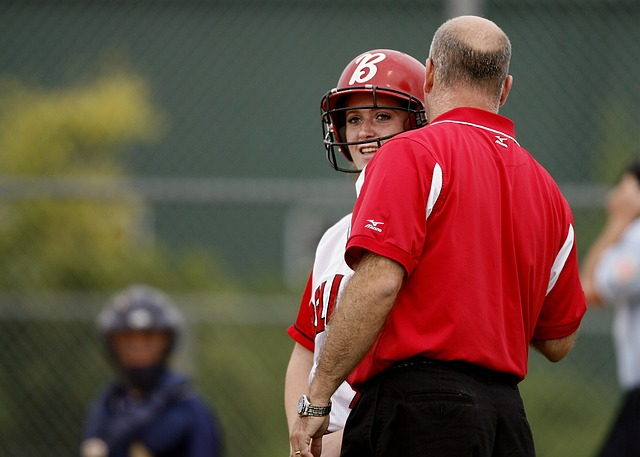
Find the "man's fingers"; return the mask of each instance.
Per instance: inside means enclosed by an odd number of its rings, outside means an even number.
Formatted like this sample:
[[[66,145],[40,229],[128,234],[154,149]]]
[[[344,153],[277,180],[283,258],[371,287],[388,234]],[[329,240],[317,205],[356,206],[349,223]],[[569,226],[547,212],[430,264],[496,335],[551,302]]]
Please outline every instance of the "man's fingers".
[[[290,436],[290,446],[291,452],[290,457],[320,457],[322,446],[322,437],[328,425],[328,416],[326,417],[306,417],[297,419],[292,429]]]
[[[290,434],[290,439],[291,457],[307,457],[311,456],[309,449],[309,444],[311,439],[307,433],[303,430],[297,428]]]

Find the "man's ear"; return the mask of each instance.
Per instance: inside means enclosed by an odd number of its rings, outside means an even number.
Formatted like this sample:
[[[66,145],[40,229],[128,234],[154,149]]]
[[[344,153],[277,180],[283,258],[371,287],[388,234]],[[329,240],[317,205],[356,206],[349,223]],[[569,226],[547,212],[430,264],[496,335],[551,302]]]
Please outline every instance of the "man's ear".
[[[425,65],[426,67],[425,77],[424,90],[425,94],[430,93],[433,87],[434,83],[434,77],[435,77],[434,73],[435,71],[432,59],[428,58]]]
[[[508,75],[506,79],[505,80],[500,98],[499,107],[503,106],[506,101],[507,98],[511,89],[513,83],[513,79],[512,75]]]

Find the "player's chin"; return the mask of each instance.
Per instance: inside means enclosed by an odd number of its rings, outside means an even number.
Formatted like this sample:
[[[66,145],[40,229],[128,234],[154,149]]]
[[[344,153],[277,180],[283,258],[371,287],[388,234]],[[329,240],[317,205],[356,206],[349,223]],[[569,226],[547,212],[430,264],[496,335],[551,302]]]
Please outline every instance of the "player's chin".
[[[360,153],[357,158],[358,159],[354,161],[356,165],[360,170],[364,168],[364,166],[368,164],[371,159],[375,156],[375,152],[371,153],[368,153],[364,154]]]

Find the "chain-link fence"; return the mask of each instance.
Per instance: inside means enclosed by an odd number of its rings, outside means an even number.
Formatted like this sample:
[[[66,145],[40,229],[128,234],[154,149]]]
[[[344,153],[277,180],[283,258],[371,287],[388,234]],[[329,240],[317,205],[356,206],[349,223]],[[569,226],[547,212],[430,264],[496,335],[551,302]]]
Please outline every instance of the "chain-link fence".
[[[282,400],[284,372],[292,345],[284,331],[295,315],[315,244],[323,229],[350,210],[354,197],[352,180],[329,170],[322,145],[319,102],[355,53],[374,48],[397,48],[424,61],[433,30],[450,15],[471,12],[493,18],[512,38],[514,87],[502,113],[514,119],[519,140],[557,179],[574,209],[580,254],[587,249],[603,222],[602,206],[607,188],[638,149],[639,77],[640,2],[632,0],[494,0],[322,2],[280,0],[191,1],[179,0],[113,2],[61,1],[0,2],[0,259],[0,454],[8,456],[74,456],[86,405],[109,374],[92,322],[110,292],[131,282],[147,282],[168,291],[184,309],[190,325],[181,363],[194,376],[197,386],[221,417],[229,456],[279,456],[289,452]],[[618,397],[607,310],[589,312],[578,345],[567,360],[553,366],[532,353],[530,374],[522,387],[540,456],[593,455],[609,425]]]

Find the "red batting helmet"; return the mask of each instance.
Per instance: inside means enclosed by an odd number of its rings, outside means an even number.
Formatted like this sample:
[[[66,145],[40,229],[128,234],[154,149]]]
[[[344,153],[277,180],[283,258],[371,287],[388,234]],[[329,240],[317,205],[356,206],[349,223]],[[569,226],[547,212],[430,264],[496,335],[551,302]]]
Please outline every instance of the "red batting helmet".
[[[343,70],[336,87],[327,92],[321,101],[321,107],[324,142],[328,160],[335,170],[353,173],[361,171],[352,167],[344,168],[338,164],[335,147],[349,162],[353,162],[348,147],[361,142],[346,142],[345,131],[346,126],[344,100],[345,95],[360,92],[372,93],[373,104],[369,106],[359,106],[360,109],[381,108],[377,103],[377,94],[390,95],[404,103],[402,107],[393,106],[384,108],[406,111],[409,115],[409,121],[405,130],[419,128],[427,123],[424,108],[424,86],[426,67],[410,55],[397,51],[386,49],[375,49],[358,55]],[[393,135],[375,139],[379,144]],[[366,142],[373,141],[369,138]]]

